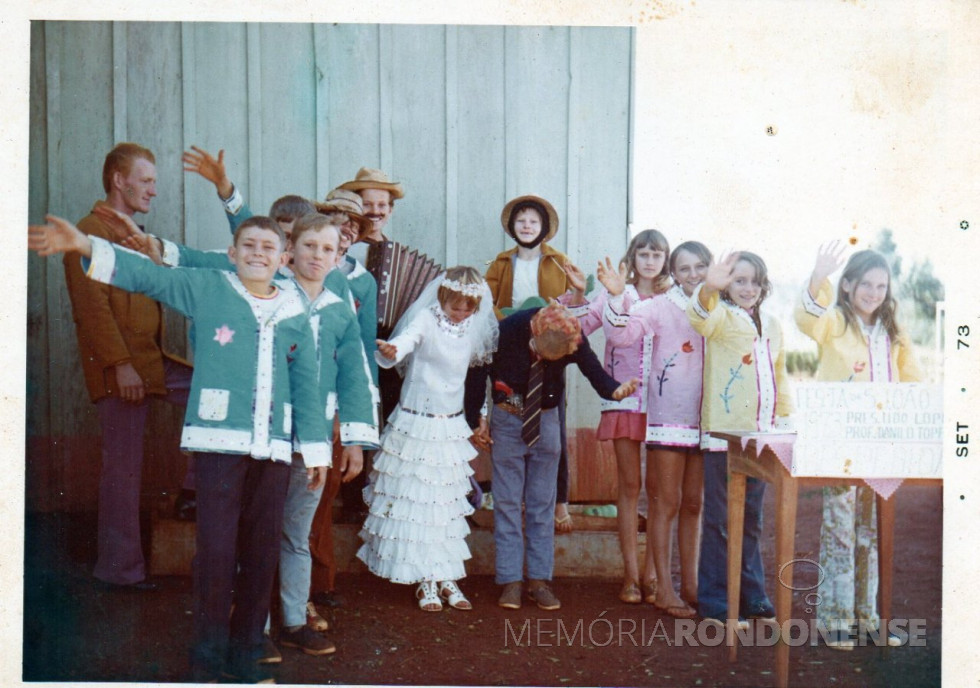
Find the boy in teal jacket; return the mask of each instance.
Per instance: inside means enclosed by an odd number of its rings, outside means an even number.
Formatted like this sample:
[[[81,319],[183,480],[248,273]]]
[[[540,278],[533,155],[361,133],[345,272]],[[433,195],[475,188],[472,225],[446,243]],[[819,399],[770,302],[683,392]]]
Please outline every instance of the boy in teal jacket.
[[[107,242],[86,236],[68,222],[48,215],[48,225],[29,227],[29,247],[43,255],[65,252],[78,252],[87,277],[160,300],[192,320],[195,365],[181,442],[182,449],[195,453],[197,493],[197,551],[194,564],[194,642],[190,660],[195,680],[210,680],[222,673],[247,682],[270,678],[257,662],[278,558],[284,504],[293,449],[302,454],[310,478],[330,462],[329,429],[319,399],[316,350],[305,303],[295,286],[273,284],[273,278],[285,258],[283,233],[274,220],[257,216],[241,224],[227,253],[237,272],[210,270],[170,270]]]
[[[340,267],[347,280],[356,305],[355,309],[374,384],[378,385],[378,369],[374,356],[377,328],[377,284],[373,276],[355,259],[349,255],[344,255]],[[185,171],[196,173],[213,184],[224,209],[231,231],[234,232],[238,225],[253,214],[239,189],[231,182],[226,173],[223,149],[216,158],[199,147],[193,146],[182,155]],[[268,214],[281,223],[289,240],[292,224],[307,212],[317,211],[327,214],[337,209],[332,201],[334,195],[348,193],[334,188],[323,203],[311,204],[308,211],[297,212],[297,207],[288,203],[288,199],[305,200],[297,196],[287,196],[277,200]],[[350,219],[354,233],[353,242],[370,229],[373,224],[361,213],[349,208],[343,210]],[[281,206],[285,213],[284,217],[277,212],[276,207]],[[340,275],[332,275],[335,280]]]

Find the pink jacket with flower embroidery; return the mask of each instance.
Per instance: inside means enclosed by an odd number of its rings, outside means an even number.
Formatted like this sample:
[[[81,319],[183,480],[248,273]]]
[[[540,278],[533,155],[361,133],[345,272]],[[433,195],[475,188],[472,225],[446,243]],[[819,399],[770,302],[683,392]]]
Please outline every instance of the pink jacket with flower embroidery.
[[[647,399],[646,388],[649,369],[649,347],[639,340],[628,345],[613,345],[607,340],[605,347],[604,362],[604,369],[612,377],[621,382],[636,378],[640,381],[635,393],[619,401],[601,399],[601,411],[619,411],[641,413],[647,413]],[[600,288],[597,294],[586,304],[575,306],[568,306],[568,293],[557,299],[568,308],[569,312],[577,317],[586,336],[604,326],[604,314],[609,296],[605,288]],[[641,298],[633,285],[627,285],[625,295],[633,302],[640,302]]]
[[[638,351],[633,355],[644,363],[640,378],[647,416],[646,442],[683,447],[698,447],[700,437],[699,431],[703,365],[703,339],[691,325],[686,314],[688,298],[680,287],[675,285],[668,292],[640,302],[634,289],[628,288],[622,296],[609,298],[603,314],[603,326],[607,341],[607,352],[611,347],[616,351]]]

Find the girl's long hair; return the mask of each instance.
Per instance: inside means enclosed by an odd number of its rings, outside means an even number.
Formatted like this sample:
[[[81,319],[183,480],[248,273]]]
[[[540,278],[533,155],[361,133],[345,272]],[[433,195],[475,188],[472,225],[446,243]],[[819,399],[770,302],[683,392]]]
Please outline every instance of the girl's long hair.
[[[766,264],[761,257],[754,253],[745,251],[740,251],[737,262],[744,261],[750,264],[755,271],[756,279],[760,286],[760,295],[758,300],[750,315],[757,329],[761,336],[762,330],[760,308],[762,304],[772,291],[772,284],[768,277],[768,272]],[[730,303],[734,303],[731,298],[728,289],[721,292],[721,297],[726,301]]]
[[[635,286],[639,279],[638,275],[635,270],[635,260],[636,254],[640,249],[649,248],[663,252],[665,258],[663,267],[653,281],[653,294],[660,294],[668,290],[672,282],[667,258],[670,254],[669,243],[662,233],[655,229],[647,229],[638,233],[629,244],[627,251],[621,262],[627,266],[626,282]]]
[[[884,270],[888,276],[888,287],[884,301],[873,314],[874,318],[880,320],[890,339],[894,341],[900,336],[901,330],[896,321],[897,303],[893,295],[891,273],[888,263],[881,253],[868,249],[854,253],[846,264],[837,287],[837,306],[844,315],[846,324],[860,333],[861,327],[860,320],[853,310],[848,293],[843,288],[844,280],[848,281],[854,290],[868,271],[877,268]]]

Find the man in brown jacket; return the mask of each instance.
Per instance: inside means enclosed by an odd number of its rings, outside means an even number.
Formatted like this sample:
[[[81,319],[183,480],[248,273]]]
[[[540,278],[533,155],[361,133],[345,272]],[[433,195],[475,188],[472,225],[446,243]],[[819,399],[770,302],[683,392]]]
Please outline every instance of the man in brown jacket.
[[[145,296],[134,294],[90,280],[84,274],[77,254],[65,254],[64,263],[66,282],[72,305],[81,362],[89,396],[96,405],[102,432],[102,466],[99,491],[98,528],[98,557],[94,572],[96,578],[110,585],[152,591],[156,587],[147,581],[139,527],[139,504],[144,436],[149,397],[154,396],[185,406],[192,372],[187,364],[165,356],[161,348],[162,316],[160,304]],[[103,206],[131,216],[148,212],[156,190],[155,156],[148,149],[133,143],[120,143],[106,157],[103,170],[104,201],[97,201],[91,213],[77,224],[87,234],[116,242],[116,236],[97,214]]]

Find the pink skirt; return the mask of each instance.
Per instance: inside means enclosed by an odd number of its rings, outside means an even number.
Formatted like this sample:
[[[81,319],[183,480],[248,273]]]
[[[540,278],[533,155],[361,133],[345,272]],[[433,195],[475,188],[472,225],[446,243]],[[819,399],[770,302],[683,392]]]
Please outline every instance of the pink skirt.
[[[597,440],[627,439],[642,442],[646,439],[646,414],[627,411],[606,411],[601,413],[601,418],[597,430]]]

